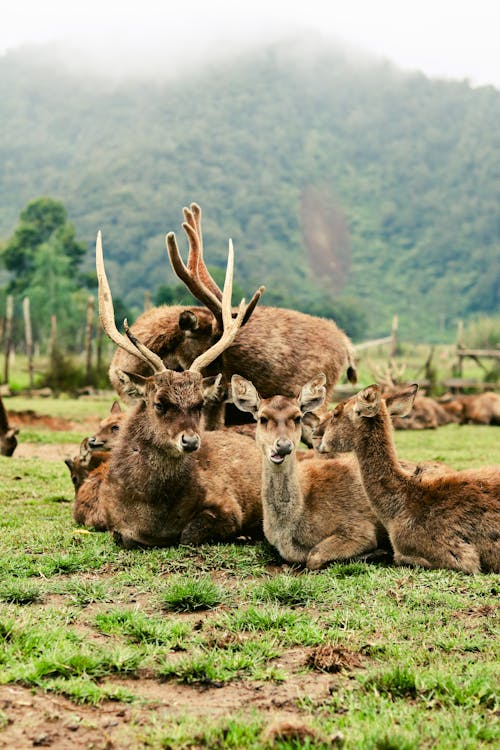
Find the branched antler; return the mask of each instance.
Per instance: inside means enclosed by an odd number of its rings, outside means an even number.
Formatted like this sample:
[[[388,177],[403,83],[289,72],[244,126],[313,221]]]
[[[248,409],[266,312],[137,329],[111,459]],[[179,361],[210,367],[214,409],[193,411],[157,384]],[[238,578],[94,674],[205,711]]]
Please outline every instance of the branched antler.
[[[233,343],[236,336],[243,323],[244,316],[247,309],[244,298],[241,300],[236,317],[232,317],[231,299],[232,291],[234,267],[234,253],[232,240],[230,238],[229,243],[228,258],[224,286],[221,303],[221,312],[223,332],[221,338],[209,349],[204,352],[194,360],[189,369],[192,371],[200,371],[209,365],[229,347]]]
[[[138,341],[129,331],[127,321],[123,321],[127,337],[123,336],[117,329],[115,323],[113,302],[111,292],[105,270],[102,246],[102,235],[99,229],[96,242],[96,268],[98,280],[99,317],[103,329],[110,339],[121,348],[149,364],[155,373],[161,372],[167,369],[161,358]]]
[[[181,279],[193,296],[210,310],[216,319],[219,330],[223,330],[222,303],[223,294],[206,267],[203,256],[203,246],[201,226],[201,208],[193,202],[189,208],[184,208],[185,221],[182,226],[188,238],[189,250],[187,264],[182,260],[174,233],[170,232],[166,237],[166,243],[169,256],[172,267],[177,276]],[[255,293],[245,309],[242,324],[243,325],[247,322],[266,288],[261,286]]]

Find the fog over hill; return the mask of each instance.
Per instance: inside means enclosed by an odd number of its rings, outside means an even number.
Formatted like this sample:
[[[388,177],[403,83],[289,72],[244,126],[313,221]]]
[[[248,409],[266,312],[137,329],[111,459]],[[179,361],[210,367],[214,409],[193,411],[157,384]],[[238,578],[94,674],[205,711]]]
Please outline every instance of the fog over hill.
[[[437,339],[452,331],[459,317],[498,310],[500,282],[500,190],[499,149],[500,93],[491,87],[472,88],[467,82],[433,81],[420,74],[403,74],[392,65],[325,42],[318,36],[294,35],[280,42],[198,45],[180,54],[173,31],[162,47],[152,44],[147,54],[130,51],[130,68],[102,41],[101,52],[53,45],[20,49],[0,57],[0,237],[6,239],[15,227],[20,210],[32,199],[45,194],[63,201],[80,238],[88,244],[87,268],[91,270],[96,229],[102,228],[112,288],[139,311],[146,291],[172,281],[164,244],[164,233],[174,229],[185,247],[181,230],[182,206],[196,200],[203,208],[207,262],[223,267],[229,235],[235,243],[238,283],[247,291],[265,282],[268,300],[328,314],[356,310],[365,316],[364,335],[386,333],[393,313],[398,312],[408,338]]]

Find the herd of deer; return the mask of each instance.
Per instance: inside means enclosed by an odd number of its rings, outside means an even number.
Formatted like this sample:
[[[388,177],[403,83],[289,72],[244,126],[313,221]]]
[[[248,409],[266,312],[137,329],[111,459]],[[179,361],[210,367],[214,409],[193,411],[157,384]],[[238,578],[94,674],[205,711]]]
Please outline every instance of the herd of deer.
[[[230,240],[224,289],[220,291],[204,263],[200,208],[194,204],[183,212],[190,253],[184,265],[173,232],[166,237],[172,269],[204,307],[161,306],[147,311],[122,335],[115,326],[112,298],[105,271],[100,232],[96,244],[100,320],[106,334],[118,346],[108,370],[113,387],[130,408],[124,413],[116,401],[96,435],[83,441],[78,457],[67,461],[75,487],[74,519],[80,524],[109,532],[124,547],[193,544],[264,535],[286,561],[317,569],[332,561],[371,555],[393,556],[395,563],[473,572],[500,571],[500,466],[458,472],[438,462],[413,463],[396,458],[390,418],[410,413],[418,390],[415,384],[384,397],[379,386],[370,386],[329,412],[325,409],[343,370],[351,382],[357,382],[351,342],[333,322],[296,312],[257,305],[264,289],[260,288],[247,306],[243,299],[236,311],[231,306],[234,254]],[[254,419],[257,425],[239,424],[225,417],[227,403]],[[301,440],[313,450],[298,450]]]

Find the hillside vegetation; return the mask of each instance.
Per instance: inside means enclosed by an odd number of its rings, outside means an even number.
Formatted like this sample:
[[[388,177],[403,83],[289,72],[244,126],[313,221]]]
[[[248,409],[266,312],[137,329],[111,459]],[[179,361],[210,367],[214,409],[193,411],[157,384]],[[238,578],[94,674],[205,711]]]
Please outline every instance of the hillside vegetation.
[[[399,313],[401,333],[409,340],[442,340],[454,334],[457,318],[498,311],[500,283],[500,174],[498,158],[500,143],[500,92],[492,88],[472,89],[467,82],[432,81],[419,74],[403,74],[386,63],[354,63],[331,48],[315,45],[313,52],[289,42],[174,77],[115,81],[70,73],[38,52],[19,51],[0,58],[0,237],[7,241],[26,202],[45,194],[64,202],[79,239],[88,246],[84,267],[91,271],[96,230],[102,228],[112,290],[138,313],[148,289],[153,296],[160,285],[173,283],[164,245],[165,232],[175,230],[181,243],[182,206],[196,200],[203,207],[205,244],[208,262],[223,267],[229,235],[235,241],[238,283],[247,293],[261,283],[267,284],[266,304],[281,304],[335,317],[356,338],[387,334],[393,313]]]

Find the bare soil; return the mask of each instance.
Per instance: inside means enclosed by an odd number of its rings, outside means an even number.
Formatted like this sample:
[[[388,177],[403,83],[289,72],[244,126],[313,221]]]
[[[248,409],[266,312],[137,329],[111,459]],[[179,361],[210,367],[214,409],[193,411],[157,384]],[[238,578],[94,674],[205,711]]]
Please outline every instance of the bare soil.
[[[148,726],[160,728],[187,716],[195,723],[198,719],[213,720],[237,716],[250,716],[257,710],[265,712],[269,725],[281,722],[293,726],[307,726],[307,718],[299,708],[300,699],[305,697],[319,705],[327,700],[335,689],[335,676],[321,672],[301,672],[304,666],[312,657],[312,649],[294,649],[273,662],[290,674],[284,683],[259,683],[242,680],[220,686],[187,686],[171,681],[162,683],[146,677],[135,680],[113,680],[111,684],[124,687],[138,697],[137,703],[129,705],[107,702],[97,707],[75,704],[63,697],[32,690],[16,685],[0,686],[0,708],[3,714],[4,729],[0,733],[0,748],[17,748],[50,747],[57,750],[92,748],[96,750],[106,750],[145,747],[144,737]]]

